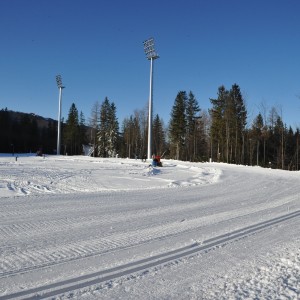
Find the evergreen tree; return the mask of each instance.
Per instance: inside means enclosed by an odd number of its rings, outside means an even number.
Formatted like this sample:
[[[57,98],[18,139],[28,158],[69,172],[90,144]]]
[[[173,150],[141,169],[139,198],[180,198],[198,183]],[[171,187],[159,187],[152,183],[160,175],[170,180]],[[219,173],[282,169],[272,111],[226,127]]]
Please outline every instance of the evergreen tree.
[[[186,148],[187,160],[191,161],[195,161],[196,160],[197,150],[197,145],[201,136],[202,135],[199,135],[201,126],[200,128],[201,123],[200,122],[200,117],[199,113],[201,110],[197,101],[193,93],[190,91],[188,96],[186,108],[186,121],[187,125],[186,138]]]
[[[141,158],[145,157],[147,152],[148,138],[148,108],[146,107],[143,109],[134,111],[134,118],[136,119],[138,131],[136,139],[138,140],[139,144],[139,157]]]
[[[146,155],[147,141],[147,112],[144,108],[143,110],[134,110],[134,114],[129,117],[124,119],[122,127],[122,136],[121,157],[135,157],[142,158]]]
[[[211,118],[210,141],[211,139],[212,158],[218,161],[223,160],[224,156],[226,131],[225,112],[228,95],[229,92],[226,90],[224,86],[220,86],[218,90],[218,99],[210,99],[213,108],[209,110]]]
[[[100,121],[100,109],[101,107],[99,102],[97,100],[92,107],[91,116],[89,122],[89,126],[91,127],[90,140],[90,144],[93,145],[94,149],[93,154],[94,157],[98,155],[97,154],[98,144],[97,133],[99,129]]]
[[[274,135],[277,153],[276,162],[277,160],[277,168],[285,169],[285,143],[286,129],[280,116],[278,116],[275,124],[274,131]]]
[[[297,137],[293,130],[290,126],[286,133],[286,140],[285,159],[285,165],[286,165],[288,170],[296,170],[297,152]]]
[[[114,103],[111,103],[109,111],[108,120],[108,127],[107,140],[108,138],[107,150],[109,157],[115,157],[118,151],[119,130],[119,125],[116,114],[116,107]]]
[[[107,157],[108,153],[107,148],[108,138],[107,134],[109,130],[109,124],[108,120],[110,111],[110,104],[108,98],[106,97],[101,106],[100,111],[100,120],[99,129],[97,133],[98,145],[98,155],[101,157]]]
[[[240,88],[237,84],[233,84],[231,89],[229,93],[229,97],[233,106],[232,110],[234,114],[233,116],[233,122],[232,124],[233,128],[231,132],[233,136],[231,140],[233,141],[234,149],[234,161],[237,163],[242,163],[244,160],[244,146],[245,132],[247,120],[247,112],[244,100],[240,90]]]
[[[229,92],[227,91],[224,86],[219,87],[218,92],[218,99],[210,99],[213,106],[210,112],[211,118],[212,120],[210,136],[212,153],[213,158],[217,158],[218,161],[235,162],[239,163],[243,161],[244,157],[246,118],[247,114],[243,98],[238,85],[234,84]]]
[[[72,104],[69,110],[68,117],[66,121],[66,124],[63,131],[64,134],[65,154],[73,155],[77,155],[81,153],[80,135],[78,111],[74,102]]]
[[[161,156],[166,150],[166,146],[165,133],[163,121],[159,116],[157,113],[153,121],[153,153]]]
[[[211,149],[210,135],[211,119],[209,112],[205,110],[201,112],[201,118],[199,122],[200,131],[199,150],[197,151],[200,151],[201,155],[199,155],[198,160],[203,161],[209,161],[210,158],[212,158]]]
[[[251,136],[251,144],[252,148],[250,149],[251,153],[250,157],[252,158],[256,153],[256,165],[257,165],[261,164],[259,163],[262,157],[261,150],[261,140],[262,138],[264,125],[263,120],[261,113],[259,113],[257,117],[254,120],[252,125]],[[251,160],[250,164],[254,163]],[[255,146],[256,143],[256,148]]]
[[[122,156],[125,157],[132,158],[134,154],[135,151],[137,151],[139,138],[139,129],[136,125],[136,118],[134,121],[134,117],[132,115],[128,118],[125,118],[123,122],[123,127],[122,131],[123,141]]]
[[[84,145],[87,144],[87,136],[86,132],[85,117],[82,111],[80,112],[79,121],[79,141],[80,145]]]
[[[183,152],[186,140],[187,122],[186,118],[186,114],[187,96],[185,91],[180,91],[177,95],[172,109],[170,122],[169,127],[170,149],[170,155],[176,159],[184,159],[184,154]]]
[[[280,134],[279,136],[280,131],[278,125],[280,126],[279,122],[277,121],[281,120],[276,108],[272,107],[269,112],[268,119],[269,126],[268,127],[268,133],[269,131],[268,140],[266,153],[268,160],[270,166],[270,163],[272,167],[277,168],[278,168],[278,159],[277,161],[278,155],[278,151],[280,148]]]
[[[107,97],[106,97],[101,106],[100,113],[100,120],[99,129],[97,133],[98,143],[98,155],[101,157],[110,157],[115,156],[117,152],[117,148],[119,129],[118,121],[116,115],[116,107],[114,103],[110,103]]]

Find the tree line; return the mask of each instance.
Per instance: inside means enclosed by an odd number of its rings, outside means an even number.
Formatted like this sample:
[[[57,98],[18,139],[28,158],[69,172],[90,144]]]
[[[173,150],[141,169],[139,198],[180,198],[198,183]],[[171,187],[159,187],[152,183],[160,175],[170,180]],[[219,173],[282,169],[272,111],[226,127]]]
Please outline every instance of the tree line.
[[[0,153],[26,153],[35,152],[41,149],[46,153],[53,153],[54,149],[56,149],[57,133],[57,121],[40,117],[33,114],[27,114],[10,111],[6,108],[0,110]]]
[[[176,96],[171,110],[169,123],[165,124],[161,117],[157,114],[153,117],[152,140],[152,146],[153,154],[162,155],[166,158],[188,161],[211,161],[220,162],[295,170],[299,170],[299,128],[295,130],[283,123],[279,110],[273,107],[268,111],[263,105],[261,110],[249,125],[248,120],[248,114],[245,101],[238,84],[233,84],[229,90],[223,85],[218,88],[216,99],[210,98],[211,108],[203,112],[193,92],[179,91]],[[101,104],[98,100],[92,107],[90,118],[86,121],[82,112],[78,112],[75,103],[72,103],[66,120],[62,122],[62,154],[75,155],[82,154],[83,145],[90,145],[90,155],[97,157],[117,157],[142,158],[146,156],[148,136],[148,108],[136,110],[120,124],[117,117],[117,106],[106,97]],[[18,118],[6,109],[1,109],[0,114],[0,135],[1,141],[0,152],[31,152],[41,149],[45,153],[55,153],[57,130],[57,121],[50,120],[42,126],[34,116],[22,113]]]

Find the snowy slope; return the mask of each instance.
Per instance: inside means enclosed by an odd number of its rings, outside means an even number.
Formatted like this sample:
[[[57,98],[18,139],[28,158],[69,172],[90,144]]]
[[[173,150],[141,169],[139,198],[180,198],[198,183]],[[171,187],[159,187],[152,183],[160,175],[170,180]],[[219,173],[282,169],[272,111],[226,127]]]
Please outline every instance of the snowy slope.
[[[55,156],[43,157],[25,156],[21,157],[1,156],[0,164],[0,299],[50,298],[113,299],[300,299],[300,197],[299,172],[292,172],[213,163],[188,163],[176,161],[163,161],[164,168],[149,168],[148,164],[137,160]]]

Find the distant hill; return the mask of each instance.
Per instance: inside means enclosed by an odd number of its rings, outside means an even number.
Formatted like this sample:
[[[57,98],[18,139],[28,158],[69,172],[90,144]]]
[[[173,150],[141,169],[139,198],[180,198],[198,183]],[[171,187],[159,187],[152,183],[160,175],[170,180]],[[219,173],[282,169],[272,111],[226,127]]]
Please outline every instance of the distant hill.
[[[12,152],[19,153],[34,153],[41,150],[44,153],[52,154],[56,152],[57,144],[57,135],[58,121],[51,118],[47,118],[31,113],[26,113],[14,111],[6,109],[0,109],[0,153],[8,153]],[[70,153],[67,147],[67,143],[64,134],[65,123],[62,123],[62,130],[61,140],[62,146],[62,153]],[[84,126],[84,138],[81,140],[90,141],[91,139],[91,128],[87,126]],[[79,146],[77,146],[79,154],[83,144],[88,142],[80,142]]]
[[[26,117],[30,119],[31,121],[34,120],[37,122],[38,128],[42,129],[40,128],[48,127],[49,123],[57,123],[57,120],[51,119],[52,118],[47,118],[37,115],[33,113],[26,113],[9,110],[7,110],[8,113],[11,120],[20,122],[24,117]]]
[[[57,121],[50,118],[45,118],[33,113],[26,113],[13,111],[6,109],[0,109],[0,152],[5,153],[13,152],[18,153],[33,153],[41,149],[46,153],[52,154],[56,149],[57,131]]]

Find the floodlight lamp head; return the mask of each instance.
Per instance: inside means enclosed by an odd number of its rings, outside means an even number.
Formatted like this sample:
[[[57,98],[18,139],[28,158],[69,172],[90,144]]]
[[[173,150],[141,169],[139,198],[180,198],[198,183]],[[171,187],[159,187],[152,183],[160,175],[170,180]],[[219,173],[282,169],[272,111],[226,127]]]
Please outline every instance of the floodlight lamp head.
[[[154,46],[154,40],[153,38],[149,38],[149,39],[143,42],[144,46],[144,50],[147,58],[148,60],[152,59],[156,59],[160,57],[159,56],[156,52]]]
[[[64,86],[62,84],[62,80],[61,75],[57,75],[56,78],[56,80],[58,88],[64,88]]]

